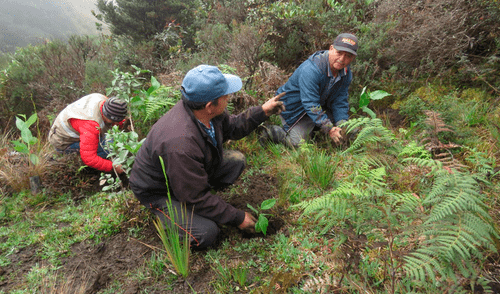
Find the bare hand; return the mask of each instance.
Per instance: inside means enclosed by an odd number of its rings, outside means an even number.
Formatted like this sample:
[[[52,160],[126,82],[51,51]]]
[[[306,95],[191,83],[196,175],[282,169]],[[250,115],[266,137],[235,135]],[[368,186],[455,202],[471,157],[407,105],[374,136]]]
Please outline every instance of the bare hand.
[[[118,174],[122,174],[124,171],[121,165],[113,165],[113,167],[116,173]]]
[[[241,230],[244,230],[251,233],[255,233],[255,224],[257,220],[253,215],[247,212],[245,212],[245,217],[244,221],[237,227]]]
[[[274,114],[279,114],[283,111],[285,111],[285,107],[283,102],[279,101],[286,93],[284,92],[272,98],[262,105],[262,108],[267,116],[270,116]]]
[[[338,127],[333,127],[329,132],[330,139],[331,138],[334,142],[334,143],[338,144],[342,143],[343,138],[342,135],[342,129]]]

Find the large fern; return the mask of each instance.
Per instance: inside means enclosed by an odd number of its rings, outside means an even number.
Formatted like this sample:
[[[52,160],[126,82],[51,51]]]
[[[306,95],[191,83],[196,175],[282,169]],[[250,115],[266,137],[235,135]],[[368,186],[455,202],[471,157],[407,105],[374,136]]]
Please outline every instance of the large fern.
[[[336,189],[322,196],[312,200],[302,202],[294,206],[294,207],[303,209],[303,214],[314,214],[319,221],[319,225],[323,227],[322,232],[326,232],[334,226],[340,225],[348,219],[353,222],[362,225],[361,219],[368,219],[374,217],[380,213],[368,208],[372,204],[372,200],[381,194],[380,189],[386,186],[384,177],[385,175],[385,168],[371,168],[367,165],[364,165],[352,175],[352,181],[345,181]],[[372,214],[371,217],[364,215],[367,212]]]
[[[488,213],[487,208],[484,204],[484,197],[480,192],[478,183],[472,175],[454,170],[439,169],[441,163],[433,160],[412,159],[414,163],[433,168],[430,174],[434,177],[434,182],[428,194],[423,198],[422,205],[425,210],[422,224],[416,228],[418,232],[424,239],[415,251],[405,256],[403,268],[409,279],[425,283],[427,281],[435,282],[442,278],[448,278],[457,279],[457,275],[468,277],[474,275],[475,269],[471,261],[475,258],[481,258],[484,247],[492,251],[496,251],[492,237],[498,237],[497,231],[492,224],[492,220]]]
[[[432,159],[413,144],[412,149],[419,152],[408,152],[409,149],[401,148],[401,153],[393,158],[393,163],[406,164],[419,167],[429,172],[420,180],[426,184],[418,191],[418,195],[410,190],[401,192],[391,190],[391,186],[387,181],[387,173],[391,167],[358,152],[360,165],[353,173],[344,179],[338,188],[318,198],[300,203],[296,207],[303,209],[304,215],[314,215],[324,233],[333,230],[342,234],[342,228],[354,229],[356,234],[372,234],[372,237],[382,234],[382,240],[389,240],[387,252],[398,252],[385,257],[388,263],[395,265],[392,269],[396,274],[391,276],[401,289],[413,291],[432,282],[437,288],[440,282],[443,288],[452,285],[458,292],[461,288],[460,280],[464,277],[481,283],[482,278],[477,276],[477,261],[482,260],[482,250],[495,253],[494,238],[498,238],[498,234],[488,213],[480,187],[475,175],[458,171],[445,166],[441,161]],[[367,135],[359,140],[367,144],[380,141],[369,139]],[[408,243],[412,245],[400,251],[394,244],[403,244]],[[372,119],[363,119],[363,123],[374,124]],[[402,158],[412,154],[420,158]],[[360,120],[352,126],[359,126]],[[365,148],[358,144],[359,150]],[[374,132],[371,137],[378,137]],[[387,134],[383,138],[391,138]]]

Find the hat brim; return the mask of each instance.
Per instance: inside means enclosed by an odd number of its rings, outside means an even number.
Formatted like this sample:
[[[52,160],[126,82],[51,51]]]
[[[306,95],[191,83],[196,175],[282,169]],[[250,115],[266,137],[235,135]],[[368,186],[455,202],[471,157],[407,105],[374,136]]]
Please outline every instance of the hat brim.
[[[334,48],[339,51],[343,51],[348,52],[356,56],[357,56],[357,53],[351,49],[345,47],[337,46],[334,45]]]
[[[229,74],[223,74],[228,84],[228,88],[227,89],[223,95],[226,95],[237,92],[242,89],[242,80],[237,76]]]

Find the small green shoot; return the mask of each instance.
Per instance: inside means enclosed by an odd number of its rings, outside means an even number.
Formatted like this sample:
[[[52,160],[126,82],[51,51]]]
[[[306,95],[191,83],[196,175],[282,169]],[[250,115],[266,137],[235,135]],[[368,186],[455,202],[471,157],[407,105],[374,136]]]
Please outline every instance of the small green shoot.
[[[355,109],[355,107],[351,107],[351,112],[356,113],[360,110],[364,111],[366,113],[372,118],[376,118],[376,114],[370,109],[368,108],[368,104],[373,100],[380,100],[387,96],[388,96],[392,95],[382,90],[378,90],[373,92],[366,91],[366,87],[364,87],[360,96],[359,103],[359,109]]]
[[[32,135],[30,128],[37,120],[37,114],[33,113],[27,120],[25,114],[19,114],[16,118],[16,127],[20,130],[21,134],[21,138],[17,140],[11,141],[14,145],[15,150],[21,153],[29,156],[30,161],[33,165],[37,165],[39,162],[39,156],[32,152],[32,146],[38,143],[38,139]]]
[[[262,232],[265,236],[267,234],[267,230],[269,222],[267,216],[273,216],[270,214],[266,214],[261,212],[264,210],[268,210],[272,208],[276,203],[277,199],[266,199],[268,200],[264,200],[261,204],[260,209],[257,209],[252,206],[253,205],[247,204],[247,207],[253,211],[258,217],[258,219],[255,225],[255,229],[257,233],[258,233]]]

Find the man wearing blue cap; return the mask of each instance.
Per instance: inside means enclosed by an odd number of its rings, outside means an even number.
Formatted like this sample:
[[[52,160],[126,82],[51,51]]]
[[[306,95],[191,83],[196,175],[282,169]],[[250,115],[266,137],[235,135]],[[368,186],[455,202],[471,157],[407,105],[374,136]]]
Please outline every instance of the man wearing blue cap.
[[[350,65],[357,55],[358,41],[354,35],[346,33],[339,34],[328,50],[315,52],[298,67],[286,83],[277,90],[277,94],[287,92],[282,99],[286,108],[281,114],[283,127],[272,125],[266,126],[261,133],[260,143],[264,144],[269,141],[276,143],[284,143],[295,147],[309,138],[312,131],[317,129],[328,135],[335,144],[340,144],[344,139],[339,125],[347,120],[349,107],[348,100],[348,89],[352,79]]]
[[[239,229],[253,231],[256,220],[250,213],[239,210],[229,204],[213,193],[214,189],[232,184],[240,175],[245,167],[245,157],[240,151],[224,150],[222,144],[228,140],[238,140],[248,135],[272,114],[279,114],[283,109],[283,102],[279,101],[282,95],[272,98],[261,106],[253,107],[238,115],[229,115],[226,110],[229,94],[239,91],[242,87],[242,80],[234,75],[222,74],[216,66],[200,65],[187,73],[183,81],[181,91],[183,99],[154,124],[136,156],[130,178],[130,186],[139,201],[165,222],[166,212],[166,203],[169,191],[175,208],[179,211],[181,202],[186,204],[187,217],[175,219],[180,228],[178,233],[182,236],[187,230],[190,234],[191,245],[201,248],[208,247],[214,243],[219,232],[218,224],[236,225]],[[159,157],[163,159],[169,187],[166,185],[162,166]]]

